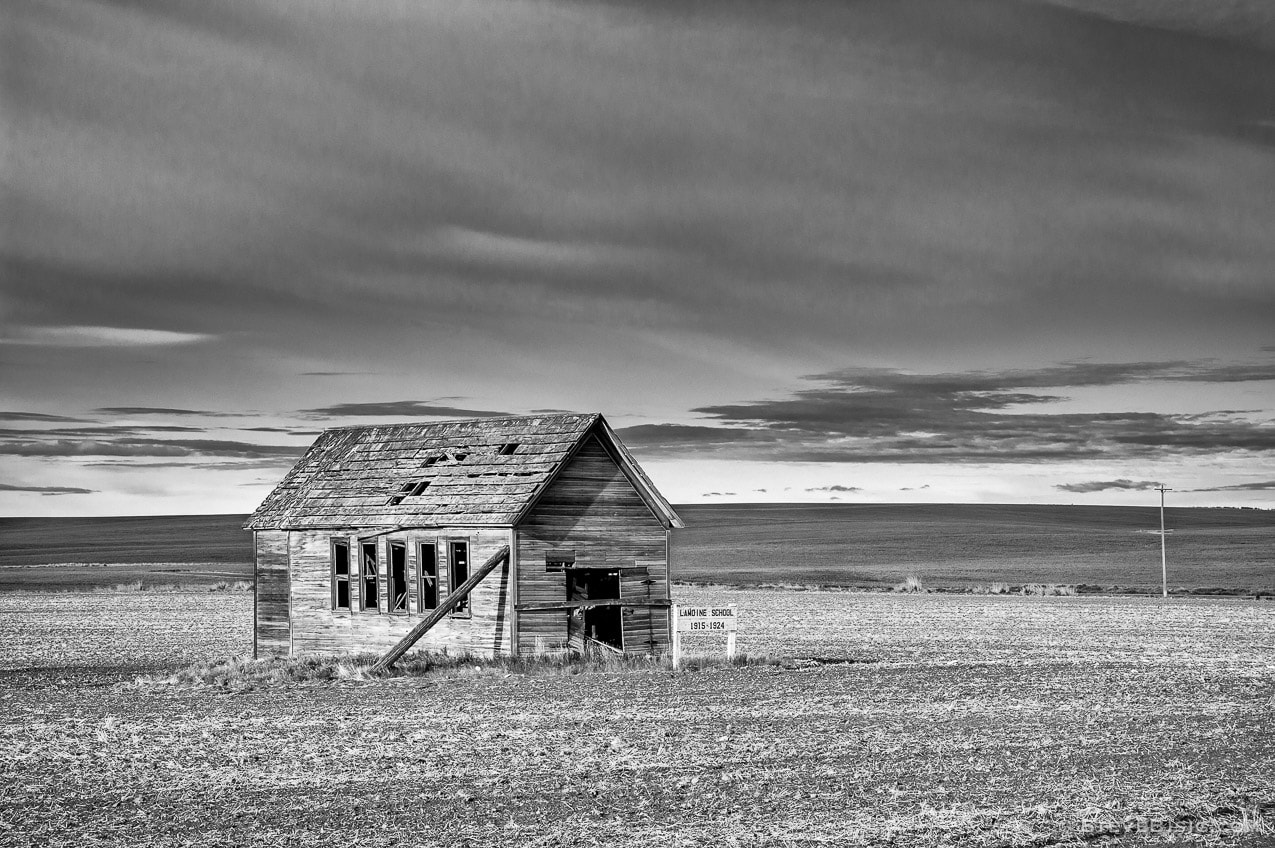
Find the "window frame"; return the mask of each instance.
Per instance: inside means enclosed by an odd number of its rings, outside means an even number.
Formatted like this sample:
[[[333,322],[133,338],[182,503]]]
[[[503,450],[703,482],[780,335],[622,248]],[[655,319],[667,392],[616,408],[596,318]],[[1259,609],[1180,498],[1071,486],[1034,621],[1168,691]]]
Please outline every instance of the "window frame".
[[[472,556],[473,548],[472,539],[464,537],[446,539],[446,564],[448,584],[448,597],[473,574],[472,567]],[[451,618],[470,619],[473,615],[472,592],[460,605],[452,609],[449,614]],[[455,545],[465,545],[465,577],[461,580],[456,580],[456,570]]]
[[[440,577],[438,565],[438,540],[434,539],[427,541],[419,541],[417,547],[417,610],[422,613],[430,612],[437,609],[442,598]],[[426,550],[429,550],[429,560],[433,582],[432,589],[432,604],[427,604],[426,589]]]
[[[405,540],[387,540],[386,573],[386,609],[389,614],[400,615],[407,615],[410,610],[411,582],[409,576],[408,553],[408,547]],[[395,595],[394,576],[394,557],[396,549],[402,552],[402,584],[403,588],[401,608],[397,606]]]
[[[379,587],[380,571],[379,567],[380,559],[380,545],[375,541],[360,541],[358,545],[359,552],[360,594],[359,610],[380,613],[380,594]],[[366,570],[365,553],[370,548],[373,554],[372,562],[373,568],[370,578]],[[375,602],[372,606],[368,604],[368,587],[369,583],[374,587]]]
[[[332,611],[353,612],[353,600],[350,583],[350,546],[349,539],[344,537],[333,537],[330,541],[330,573],[331,607]],[[338,557],[337,550],[343,550],[345,557],[345,574],[341,575],[337,567]],[[344,584],[346,602],[344,606],[339,603],[341,585]]]

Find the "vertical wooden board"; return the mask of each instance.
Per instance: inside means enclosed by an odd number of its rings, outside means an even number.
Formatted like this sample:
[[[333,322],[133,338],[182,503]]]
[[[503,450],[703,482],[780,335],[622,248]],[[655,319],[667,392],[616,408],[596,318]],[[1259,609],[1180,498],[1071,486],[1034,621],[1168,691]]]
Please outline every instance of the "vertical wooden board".
[[[566,649],[568,634],[568,615],[566,611],[551,610],[547,611],[522,611],[518,613],[519,654],[534,654],[540,651],[551,653],[559,653]]]
[[[287,531],[263,530],[256,533],[256,546],[255,605],[256,611],[255,644],[257,655],[286,654],[290,652],[290,616],[289,611],[290,589],[288,535]]]
[[[624,648],[626,654],[655,654],[662,644],[655,633],[651,607],[622,607],[622,616]]]
[[[654,608],[650,610],[652,632],[657,643],[661,650],[666,650],[670,643],[671,638],[670,625],[670,608]]]

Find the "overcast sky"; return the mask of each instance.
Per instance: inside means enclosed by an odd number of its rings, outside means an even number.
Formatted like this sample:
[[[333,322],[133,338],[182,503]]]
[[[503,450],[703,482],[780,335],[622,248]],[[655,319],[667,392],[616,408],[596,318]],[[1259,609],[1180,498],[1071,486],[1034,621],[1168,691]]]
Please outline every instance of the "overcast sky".
[[[0,515],[248,512],[323,427],[566,409],[603,412],[672,501],[700,503],[726,500],[1157,503],[1156,482],[1172,486],[1171,504],[1275,505],[1275,13],[1265,0],[718,2],[24,2],[1,7],[4,153],[0,205]]]

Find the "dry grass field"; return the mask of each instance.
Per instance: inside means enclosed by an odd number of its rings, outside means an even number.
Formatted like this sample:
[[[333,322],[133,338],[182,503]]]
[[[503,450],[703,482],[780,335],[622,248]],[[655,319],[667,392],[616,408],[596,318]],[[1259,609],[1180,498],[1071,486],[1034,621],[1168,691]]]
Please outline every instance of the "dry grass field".
[[[722,666],[675,674],[662,665],[614,672],[512,674],[489,668],[383,680],[229,688],[174,686],[161,682],[170,671],[197,660],[242,653],[249,645],[252,599],[245,593],[0,594],[0,697],[4,707],[0,845],[486,845],[989,846],[1142,844],[1271,845],[1275,819],[1275,604],[1232,599],[1052,598],[682,589],[681,602],[735,602],[742,613],[741,650],[786,657],[782,665]]]

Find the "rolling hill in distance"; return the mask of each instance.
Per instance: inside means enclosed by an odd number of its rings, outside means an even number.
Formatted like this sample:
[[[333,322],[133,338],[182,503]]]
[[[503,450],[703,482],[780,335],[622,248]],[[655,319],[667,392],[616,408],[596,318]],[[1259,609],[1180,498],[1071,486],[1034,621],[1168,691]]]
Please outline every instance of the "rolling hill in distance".
[[[819,504],[678,505],[688,528],[673,533],[674,576],[677,581],[748,585],[768,584],[887,588],[914,574],[931,587],[970,589],[996,582],[1085,585],[1095,590],[1156,589],[1160,584],[1159,514],[1155,507],[1031,505]],[[243,514],[88,518],[0,518],[0,590],[107,585],[133,579],[157,583],[201,583],[252,576],[251,534],[241,529]],[[1275,513],[1265,510],[1225,508],[1168,508],[1166,512],[1170,588],[1250,590],[1275,588]],[[113,566],[105,569],[68,567],[88,563]]]

